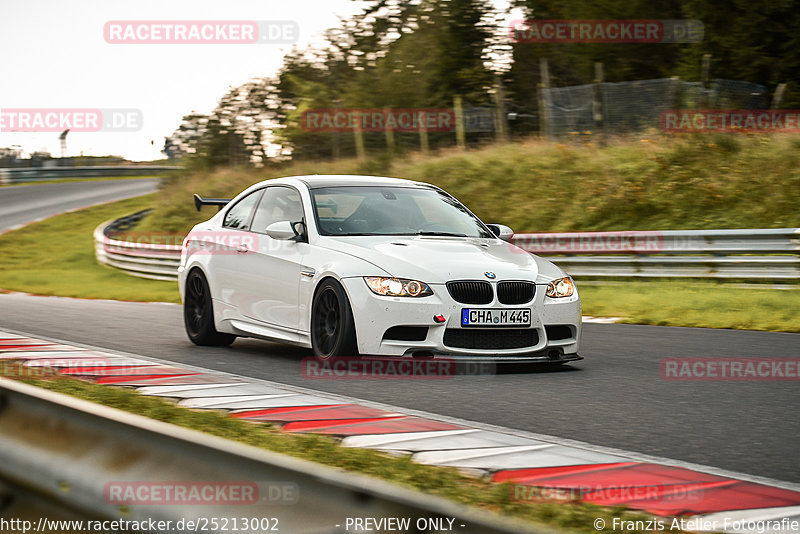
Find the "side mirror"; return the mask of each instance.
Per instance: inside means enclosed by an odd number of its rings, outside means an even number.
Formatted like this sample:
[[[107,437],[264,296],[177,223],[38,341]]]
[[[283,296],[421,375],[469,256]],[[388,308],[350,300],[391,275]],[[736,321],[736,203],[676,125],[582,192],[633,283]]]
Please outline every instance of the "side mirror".
[[[499,238],[504,241],[510,241],[514,234],[514,231],[509,227],[504,225],[498,224],[487,224],[488,228],[492,231],[493,234]]]
[[[266,228],[266,232],[269,237],[279,240],[289,240],[295,238],[297,234],[289,221],[279,221],[271,224]]]
[[[308,241],[304,219],[299,221],[290,223],[293,230],[295,234],[295,240],[299,242],[308,242]]]

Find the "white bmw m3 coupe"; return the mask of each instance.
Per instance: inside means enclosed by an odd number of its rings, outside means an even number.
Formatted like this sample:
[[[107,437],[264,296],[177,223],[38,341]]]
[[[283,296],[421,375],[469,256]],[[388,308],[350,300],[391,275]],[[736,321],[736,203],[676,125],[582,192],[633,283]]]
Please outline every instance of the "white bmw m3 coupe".
[[[485,224],[450,194],[432,185],[415,181],[367,176],[333,176],[313,175],[268,180],[253,185],[232,199],[205,199],[195,195],[195,206],[218,205],[219,213],[194,227],[183,243],[179,275],[186,331],[192,342],[201,345],[228,345],[238,336],[266,339],[311,348],[318,359],[359,355],[404,358],[447,358],[472,361],[561,363],[578,359],[582,307],[573,280],[551,262],[530,254],[508,242],[514,233],[504,225]]]

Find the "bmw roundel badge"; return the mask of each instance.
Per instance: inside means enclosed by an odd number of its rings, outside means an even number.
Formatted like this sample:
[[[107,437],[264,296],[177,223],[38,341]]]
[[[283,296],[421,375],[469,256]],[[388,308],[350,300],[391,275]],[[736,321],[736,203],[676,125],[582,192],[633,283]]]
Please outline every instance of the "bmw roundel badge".
[[[490,279],[494,279],[496,277],[495,273],[488,271],[484,273],[486,277]]]

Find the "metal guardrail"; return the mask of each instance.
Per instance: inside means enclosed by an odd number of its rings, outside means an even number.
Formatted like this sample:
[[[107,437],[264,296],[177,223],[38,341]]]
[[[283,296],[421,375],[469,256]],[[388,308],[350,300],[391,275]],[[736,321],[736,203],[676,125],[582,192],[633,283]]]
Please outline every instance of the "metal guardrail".
[[[160,280],[177,280],[177,269],[180,263],[181,247],[177,245],[147,243],[143,242],[139,243],[119,240],[110,237],[114,233],[129,229],[145,216],[151,210],[144,210],[125,217],[105,222],[98,226],[94,231],[95,253],[99,263],[120,269],[131,275],[146,278]]]
[[[0,183],[7,184],[43,181],[48,180],[71,178],[112,177],[123,176],[147,176],[163,174],[172,171],[182,169],[176,166],[146,165],[121,165],[119,166],[86,166],[64,167],[36,167],[14,168],[0,168]]]
[[[800,254],[800,228],[771,229],[682,230],[660,231],[630,231],[515,234],[513,240],[517,246],[539,255],[567,254],[690,254]]]
[[[516,234],[512,240],[516,245],[534,254],[546,256],[574,277],[660,277],[731,278],[773,280],[799,280],[800,274],[800,229],[796,228],[774,229],[689,230]]]
[[[513,238],[516,245],[537,254],[559,254],[600,253],[613,254],[626,253],[649,254],[713,254],[800,253],[800,228],[783,228],[777,229],[682,230],[662,231],[629,231],[517,234]]]
[[[0,478],[54,503],[75,510],[90,518],[144,522],[171,521],[171,528],[154,527],[160,532],[200,531],[209,532],[233,531],[232,520],[237,519],[239,532],[266,532],[276,523],[276,532],[320,534],[346,533],[346,518],[409,518],[413,526],[419,518],[454,518],[454,531],[485,534],[548,532],[486,511],[479,511],[362,475],[358,475],[219,438],[9,380],[0,380]],[[205,488],[256,487],[242,502],[231,504],[232,492],[205,492]],[[197,498],[174,502],[179,492],[169,493],[165,489],[176,485],[202,487]],[[182,521],[206,522],[206,528],[175,528]],[[129,502],[128,492],[113,492],[118,487],[133,488]],[[153,527],[134,530],[153,531]]]
[[[572,276],[579,277],[698,278],[730,279],[777,280],[790,281],[800,279],[800,258],[773,256],[736,256],[646,257],[629,256],[611,257],[576,257],[566,257],[548,258]]]
[[[574,277],[655,277],[778,280],[787,281],[800,280],[800,228],[776,229],[649,231],[516,234],[511,242],[527,251],[548,258]],[[108,234],[125,229],[143,217],[147,212],[140,212],[130,216],[104,223],[95,230],[96,255],[99,262],[124,270],[132,275],[163,280],[175,280],[180,259],[180,246],[128,242],[115,240]]]

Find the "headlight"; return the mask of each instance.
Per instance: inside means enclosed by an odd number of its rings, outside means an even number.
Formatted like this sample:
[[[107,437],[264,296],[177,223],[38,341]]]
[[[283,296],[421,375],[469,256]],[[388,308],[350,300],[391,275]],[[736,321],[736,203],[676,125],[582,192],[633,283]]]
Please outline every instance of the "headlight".
[[[553,298],[569,297],[573,295],[575,288],[573,280],[569,277],[566,277],[554,280],[549,283],[546,292],[546,296]]]
[[[428,285],[422,282],[414,280],[396,278],[378,277],[364,277],[365,281],[369,288],[376,294],[386,296],[411,297],[422,297],[432,295],[433,292]]]

